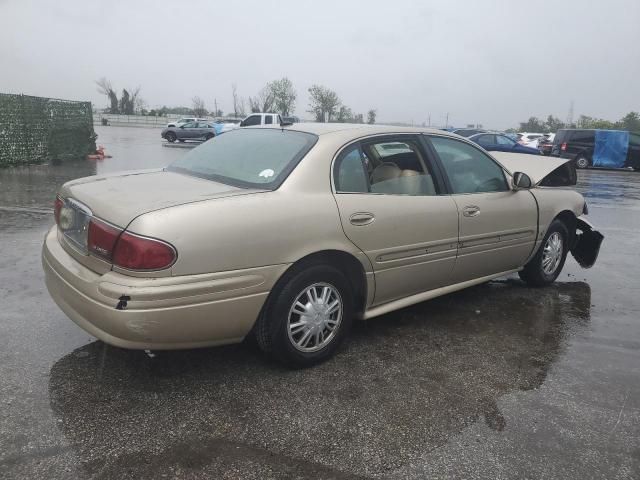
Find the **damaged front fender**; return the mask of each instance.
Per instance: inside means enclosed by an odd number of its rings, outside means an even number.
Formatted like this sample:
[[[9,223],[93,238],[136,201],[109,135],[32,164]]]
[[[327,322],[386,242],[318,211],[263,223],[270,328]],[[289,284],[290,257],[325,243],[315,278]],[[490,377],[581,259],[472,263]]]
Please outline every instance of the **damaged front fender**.
[[[571,253],[581,267],[586,268],[592,267],[596,262],[604,236],[599,232],[594,229],[592,225],[582,218],[577,218],[576,232],[573,244],[570,250]]]

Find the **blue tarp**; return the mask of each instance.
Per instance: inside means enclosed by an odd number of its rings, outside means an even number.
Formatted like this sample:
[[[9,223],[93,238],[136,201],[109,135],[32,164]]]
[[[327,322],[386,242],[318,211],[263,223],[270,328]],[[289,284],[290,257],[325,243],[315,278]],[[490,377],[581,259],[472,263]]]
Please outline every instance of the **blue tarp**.
[[[602,130],[595,130],[595,145],[592,164],[597,167],[623,168],[626,160],[629,142],[629,131]]]

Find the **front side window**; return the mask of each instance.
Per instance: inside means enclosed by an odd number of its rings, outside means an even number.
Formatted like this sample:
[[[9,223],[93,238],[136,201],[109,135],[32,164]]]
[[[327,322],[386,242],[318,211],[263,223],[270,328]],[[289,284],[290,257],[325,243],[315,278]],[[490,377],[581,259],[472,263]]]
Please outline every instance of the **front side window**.
[[[249,126],[260,125],[261,123],[261,116],[259,115],[253,115],[249,117],[243,122],[244,126]]]
[[[449,179],[454,194],[460,194],[508,191],[509,189],[502,167],[480,150],[467,143],[454,139],[442,137],[430,137],[430,140],[440,159],[443,167]]]
[[[289,174],[317,141],[316,135],[296,131],[268,129],[242,129],[228,132],[223,135],[219,135],[191,151],[183,157],[170,165],[167,170],[182,173],[231,185],[248,188],[277,189]]]
[[[188,122],[183,124],[183,128],[187,129],[188,128],[195,128],[197,124],[194,122]]]
[[[265,124],[272,124],[273,122],[273,117],[269,115],[268,114],[265,118]]]

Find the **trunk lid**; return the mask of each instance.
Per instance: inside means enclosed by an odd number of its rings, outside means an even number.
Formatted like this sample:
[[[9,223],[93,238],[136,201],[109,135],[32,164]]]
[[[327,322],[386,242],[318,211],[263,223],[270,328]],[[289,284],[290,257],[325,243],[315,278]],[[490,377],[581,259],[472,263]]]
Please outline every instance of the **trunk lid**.
[[[66,183],[59,193],[64,197],[70,197],[87,206],[95,216],[124,229],[134,218],[145,213],[178,205],[206,200],[260,192],[261,190],[240,188],[179,173],[161,170],[144,170],[116,174],[83,178]]]
[[[575,185],[576,176],[572,174],[570,165],[567,165],[570,159],[553,157],[539,156],[527,154],[521,154],[506,152],[491,152],[495,159],[512,175],[516,172],[522,172],[527,174],[531,179],[534,186],[542,185],[549,186],[564,186]],[[550,185],[545,185],[547,177],[551,180]]]

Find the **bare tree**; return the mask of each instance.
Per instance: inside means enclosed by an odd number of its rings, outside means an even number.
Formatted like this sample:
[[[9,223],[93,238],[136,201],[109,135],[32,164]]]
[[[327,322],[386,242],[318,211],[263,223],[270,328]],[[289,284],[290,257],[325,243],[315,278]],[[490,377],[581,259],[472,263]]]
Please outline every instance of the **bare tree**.
[[[201,97],[197,96],[196,96],[192,98],[192,107],[193,113],[195,116],[200,117],[207,115],[208,112],[204,101]]]
[[[239,98],[237,92],[237,85],[233,82],[232,86],[233,106],[235,118],[239,116]]]
[[[367,116],[367,123],[370,124],[375,124],[377,112],[375,109],[372,109],[368,111]]]
[[[331,121],[341,103],[337,93],[325,87],[318,85],[314,85],[309,88],[310,102],[309,106],[310,108],[309,112],[314,114],[317,122],[324,122]]]
[[[257,113],[261,111],[260,108],[260,103],[258,97],[253,97],[249,96],[248,98],[249,106],[251,113]]]
[[[105,78],[107,77],[103,77],[96,81],[98,88],[98,92],[106,95],[110,103],[109,113],[115,114],[119,113],[118,99],[117,95],[110,82]]]

